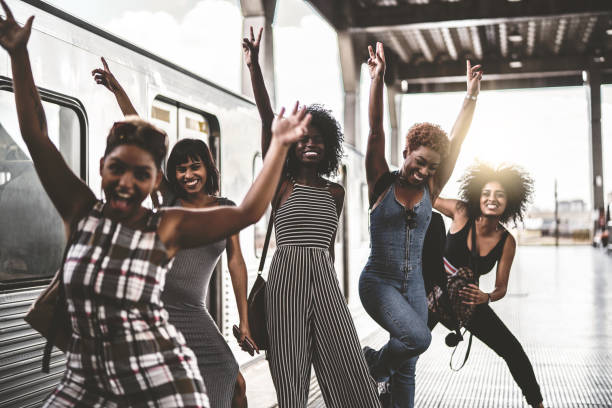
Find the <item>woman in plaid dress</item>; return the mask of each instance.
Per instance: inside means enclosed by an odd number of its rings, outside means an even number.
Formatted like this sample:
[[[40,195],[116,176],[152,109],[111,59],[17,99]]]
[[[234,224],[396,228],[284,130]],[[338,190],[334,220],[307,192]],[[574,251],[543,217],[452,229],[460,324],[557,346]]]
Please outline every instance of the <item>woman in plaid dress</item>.
[[[48,136],[45,115],[33,78],[27,48],[33,16],[20,28],[4,1],[0,0],[7,18],[0,18],[0,44],[10,55],[20,129],[42,184],[65,224],[70,237],[70,246],[62,271],[68,311],[72,325],[72,338],[66,354],[67,368],[63,379],[45,402],[44,407],[210,407],[193,352],[186,347],[183,336],[170,324],[160,301],[166,274],[176,253],[181,249],[204,245],[226,237],[253,223],[263,214],[273,195],[289,146],[303,135],[310,119],[304,110],[297,112],[297,106],[285,120],[282,110],[273,125],[273,139],[260,174],[239,207],[225,206],[202,210],[171,208],[155,213],[141,206],[142,201],[157,187],[161,178],[160,166],[166,152],[167,135],[147,122],[137,119],[116,123],[110,131],[104,156],[100,161],[100,171],[106,202],[98,201],[92,191],[69,168]]]

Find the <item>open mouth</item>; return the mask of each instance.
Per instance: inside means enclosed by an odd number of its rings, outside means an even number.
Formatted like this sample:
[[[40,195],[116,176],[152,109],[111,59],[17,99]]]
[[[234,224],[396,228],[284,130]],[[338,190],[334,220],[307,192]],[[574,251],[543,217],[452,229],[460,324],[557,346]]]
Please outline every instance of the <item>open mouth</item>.
[[[316,151],[305,151],[303,154],[304,157],[308,159],[317,159],[320,157],[320,153]]]
[[[413,174],[414,179],[419,183],[424,181],[425,179],[425,177],[420,174],[421,173],[415,172]]]
[[[198,184],[200,180],[197,178],[193,178],[195,179],[185,179],[183,184],[187,187],[189,188],[193,188],[194,187]]]
[[[110,198],[109,203],[113,209],[120,211],[127,211],[133,202],[134,195],[123,192],[114,192]]]
[[[486,208],[490,210],[495,210],[499,208],[500,207],[496,204],[488,204],[487,203]]]

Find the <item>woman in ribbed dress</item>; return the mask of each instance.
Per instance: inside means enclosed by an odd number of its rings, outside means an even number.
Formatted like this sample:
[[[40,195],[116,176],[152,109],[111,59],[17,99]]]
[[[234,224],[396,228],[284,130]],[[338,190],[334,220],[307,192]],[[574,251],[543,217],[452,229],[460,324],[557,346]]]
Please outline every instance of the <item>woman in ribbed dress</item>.
[[[247,272],[240,245],[239,233],[205,246],[180,251],[176,256],[161,299],[169,313],[169,320],[184,336],[188,346],[195,354],[212,406],[221,408],[246,407],[246,385],[233,354],[206,306],[206,301],[210,279],[223,252],[227,249],[228,268],[231,276],[240,319],[241,342],[248,337],[253,344],[248,324],[247,297]],[[220,184],[219,174],[210,151],[205,142],[195,139],[182,139],[173,147],[167,162],[166,178],[162,178],[159,190],[162,194],[163,206],[178,206],[186,208],[209,208],[217,206],[235,205],[231,200],[218,196]],[[92,73],[96,82],[103,85],[114,94],[124,115],[137,115],[136,109],[102,57],[103,68],[95,69]]]
[[[468,60],[466,72],[467,93],[449,139],[439,126],[428,123],[415,124],[408,132],[403,153],[404,161],[398,171],[391,173],[385,157],[385,136],[383,122],[383,92],[385,68],[385,57],[382,43],[377,43],[375,51],[370,45],[368,65],[371,78],[369,108],[370,130],[365,160],[370,204],[370,222],[371,252],[360,278],[359,291],[362,304],[370,316],[391,335],[389,340],[381,349],[363,348],[372,375],[378,381],[390,380],[391,401],[394,408],[414,407],[416,360],[429,347],[431,335],[427,325],[427,305],[422,272],[422,257],[423,243],[432,215],[432,205],[451,175],[473,117],[482,74],[477,66],[471,67]]]
[[[436,209],[452,219],[446,242],[444,253],[444,264],[448,274],[461,267],[471,266],[476,274],[477,278],[491,271],[497,263],[494,290],[486,294],[475,284],[469,284],[461,293],[464,303],[476,306],[474,313],[465,327],[475,336],[504,359],[515,381],[521,389],[526,400],[532,407],[543,408],[543,398],[532,365],[518,339],[514,336],[488,304],[501,300],[506,294],[510,271],[516,248],[515,239],[504,226],[506,222],[521,220],[533,190],[533,179],[518,166],[507,165],[494,168],[484,162],[478,162],[467,170],[462,179],[460,190],[461,200],[438,198],[434,205]],[[433,329],[437,322],[436,315],[429,313],[429,327]],[[473,241],[476,245],[477,259],[470,261]]]
[[[336,172],[342,156],[342,135],[340,127],[329,111],[315,104],[307,108],[313,119],[307,133],[292,147],[286,165],[286,174],[281,181],[274,202],[274,220],[277,247],[270,266],[266,296],[267,327],[269,338],[268,360],[280,407],[295,408],[306,407],[310,382],[310,371],[313,364],[326,406],[330,408],[379,407],[375,383],[369,374],[350,313],[340,290],[333,263],[335,234],[344,199],[344,191],[341,186],[323,178]],[[242,40],[246,63],[249,68],[255,97],[262,121],[262,154],[267,156],[270,140],[270,126],[274,117],[258,62],[258,54],[261,32],[256,40],[251,27],[251,36]]]
[[[135,118],[115,123],[109,133],[99,169],[105,201],[99,201],[89,187],[72,172],[49,137],[44,109],[34,81],[27,46],[32,27],[33,16],[21,28],[4,1],[0,1],[6,17],[0,19],[0,44],[10,56],[16,105],[20,130],[41,182],[63,221],[70,239],[66,257],[58,275],[65,295],[65,304],[71,325],[71,337],[66,353],[66,370],[61,381],[44,403],[46,407],[211,407],[193,353],[185,344],[184,338],[168,321],[168,315],[160,299],[167,273],[177,252],[218,241],[257,221],[265,211],[274,194],[289,146],[305,134],[310,118],[304,110],[274,120],[273,140],[259,175],[239,206],[194,210],[175,208],[152,211],[142,206],[144,199],[152,193],[161,181],[160,167],[167,150],[167,135],[148,122]]]

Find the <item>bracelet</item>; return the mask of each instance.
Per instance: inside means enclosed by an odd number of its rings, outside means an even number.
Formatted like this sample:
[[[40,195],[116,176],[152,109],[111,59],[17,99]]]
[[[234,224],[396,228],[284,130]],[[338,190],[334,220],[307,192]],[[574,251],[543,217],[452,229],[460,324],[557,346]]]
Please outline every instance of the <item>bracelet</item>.
[[[466,94],[465,99],[467,99],[475,101],[477,100],[477,96],[469,94]]]

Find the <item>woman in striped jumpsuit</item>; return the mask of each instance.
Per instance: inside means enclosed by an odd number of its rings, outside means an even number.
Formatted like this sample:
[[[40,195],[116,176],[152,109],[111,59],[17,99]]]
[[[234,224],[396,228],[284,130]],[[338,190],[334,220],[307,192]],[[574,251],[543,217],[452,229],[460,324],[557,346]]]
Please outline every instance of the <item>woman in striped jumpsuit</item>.
[[[159,184],[161,177],[160,167],[167,148],[167,135],[145,121],[134,119],[116,123],[109,133],[104,154],[100,161],[100,173],[106,202],[98,201],[91,189],[72,172],[48,136],[46,120],[40,97],[34,82],[27,49],[33,18],[20,28],[4,1],[0,1],[7,17],[0,19],[0,44],[10,55],[20,129],[42,184],[65,224],[71,238],[65,262],[60,269],[72,331],[72,335],[66,355],[67,369],[60,383],[44,403],[44,407],[210,407],[207,395],[192,351],[185,346],[184,338],[168,321],[168,316],[160,301],[166,274],[176,253],[181,249],[204,245],[232,234],[254,222],[263,214],[274,193],[288,148],[305,133],[310,118],[304,110],[285,119],[274,120],[272,146],[260,173],[240,206],[225,206],[207,210],[188,210],[173,208],[155,212],[142,207],[142,202]]]
[[[333,264],[335,234],[344,199],[344,191],[342,187],[323,178],[336,172],[342,156],[342,134],[338,124],[329,111],[316,104],[307,108],[313,119],[306,134],[291,148],[286,165],[287,175],[281,183],[275,199],[274,223],[276,230],[277,248],[271,263],[266,296],[267,326],[269,341],[268,358],[280,408],[295,408],[307,406],[311,365],[314,367],[326,406],[330,408],[380,407],[374,381],[369,374],[350,313],[340,290]],[[262,120],[262,153],[266,156],[270,140],[270,125],[274,117],[257,60],[261,30],[256,41],[251,28],[251,38],[243,40],[246,62],[249,67],[256,101]]]
[[[247,404],[245,380],[239,371],[239,366],[227,342],[207,309],[206,301],[210,279],[223,252],[227,253],[228,267],[234,289],[240,319],[241,345],[247,337],[253,344],[248,323],[247,292],[247,270],[241,251],[239,233],[208,245],[178,252],[172,267],[162,297],[163,304],[169,313],[169,321],[184,335],[188,347],[194,352],[212,406],[216,408],[245,408]],[[175,144],[167,160],[167,171],[158,189],[163,199],[163,206],[177,206],[191,208],[209,208],[221,205],[235,205],[232,201],[218,196],[220,184],[220,176],[209,148],[203,140],[184,138]],[[101,58],[103,68],[95,69],[92,73],[95,81],[113,93],[124,116],[137,115],[137,111],[123,88],[110,70],[104,58]],[[154,200],[158,199],[157,194],[153,194]]]

